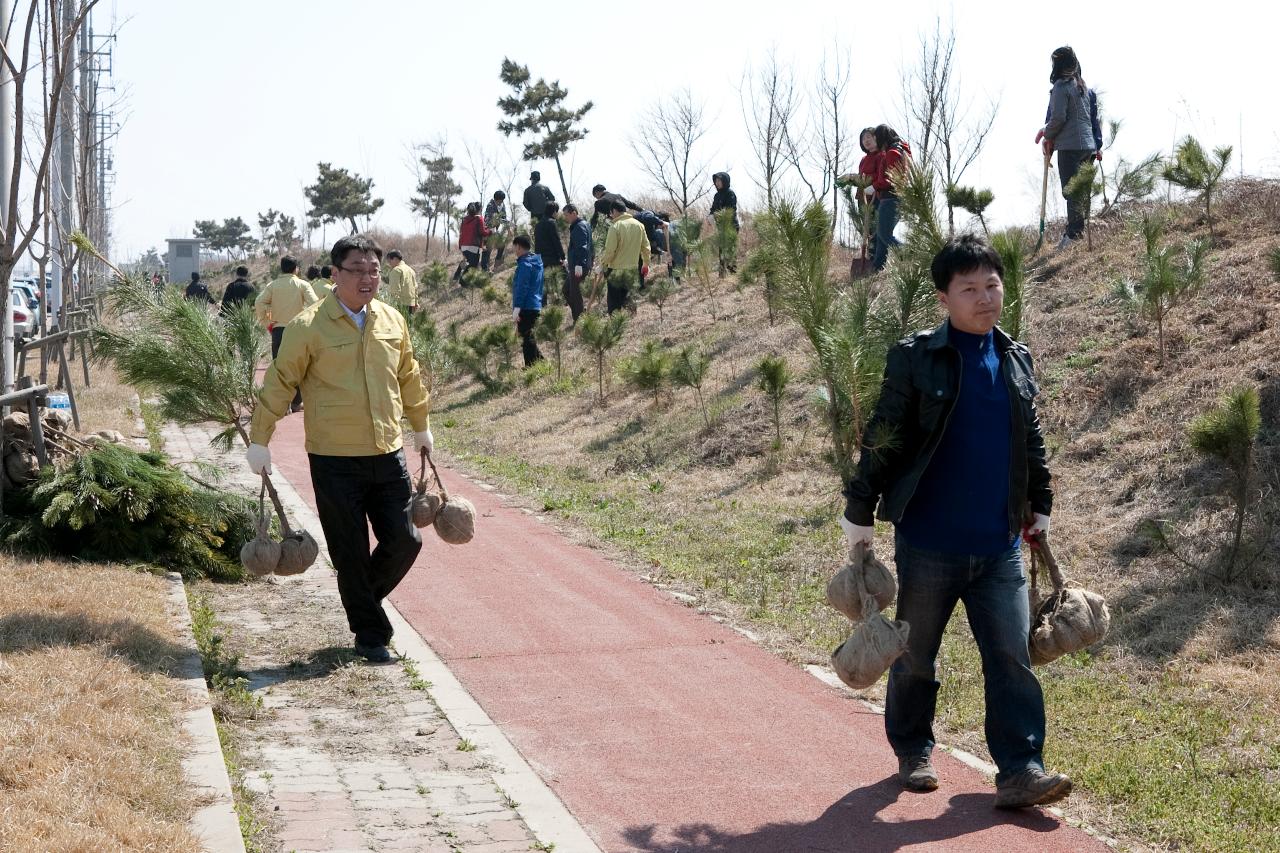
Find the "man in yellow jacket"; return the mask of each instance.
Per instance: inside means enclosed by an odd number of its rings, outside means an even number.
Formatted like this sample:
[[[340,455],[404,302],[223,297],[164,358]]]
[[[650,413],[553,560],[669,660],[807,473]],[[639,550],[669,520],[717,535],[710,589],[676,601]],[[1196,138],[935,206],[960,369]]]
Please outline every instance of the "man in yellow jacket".
[[[314,279],[311,283],[312,288],[318,300],[324,299],[333,288],[334,284],[332,277],[332,267],[328,265],[320,266],[320,277]]]
[[[408,417],[421,453],[434,446],[428,418],[429,397],[413,354],[406,322],[401,314],[377,299],[382,249],[367,235],[344,236],[331,249],[336,287],[323,301],[303,311],[291,322],[278,354],[268,371],[253,414],[247,460],[254,473],[270,472],[269,441],[295,390],[301,388],[307,399],[304,421],[307,451],[319,518],[338,579],[339,592],[355,642],[356,652],[372,662],[388,662],[392,627],[380,603],[406,575],[421,547],[421,538],[409,515],[412,485],[403,450],[401,416]],[[378,543],[370,554],[367,531],[371,525]]]
[[[395,306],[404,313],[411,314],[415,311],[418,303],[418,282],[416,274],[412,267],[403,261],[402,253],[397,249],[391,249],[386,255],[388,268],[388,281],[385,291],[385,301]]]
[[[629,285],[637,279],[643,288],[645,270],[651,251],[650,243],[644,225],[627,212],[625,204],[618,198],[610,203],[609,215],[612,222],[607,234],[605,245],[601,258],[601,274],[607,285],[607,307],[610,314],[625,307]]]
[[[274,359],[279,351],[286,325],[306,307],[318,301],[311,284],[297,275],[298,261],[292,256],[285,256],[280,261],[281,275],[267,285],[254,303],[255,314],[259,322],[271,329],[271,352]],[[303,405],[300,392],[292,400],[291,411],[299,411]]]

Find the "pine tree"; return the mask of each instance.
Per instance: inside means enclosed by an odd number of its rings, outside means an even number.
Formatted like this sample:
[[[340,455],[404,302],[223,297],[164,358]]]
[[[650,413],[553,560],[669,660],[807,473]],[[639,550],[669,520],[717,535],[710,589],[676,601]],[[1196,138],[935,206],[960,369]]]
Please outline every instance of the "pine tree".
[[[958,208],[963,209],[978,219],[985,235],[989,237],[989,233],[984,216],[986,210],[994,200],[994,194],[988,189],[978,189],[971,187],[952,185],[947,188],[946,197],[948,205],[951,209]]]
[[[556,375],[558,382],[562,377],[562,347],[568,335],[568,328],[564,325],[565,311],[562,306],[550,306],[544,308],[539,318],[536,333],[538,339],[552,344],[556,363]]]
[[[1098,173],[1096,162],[1090,162],[1082,163],[1063,189],[1063,193],[1069,201],[1085,211],[1085,224],[1087,249],[1092,251],[1092,230],[1091,219],[1092,201],[1094,197],[1102,192],[1103,186],[1098,180]]]
[[[1235,579],[1245,524],[1250,504],[1250,487],[1255,445],[1261,424],[1260,402],[1257,390],[1249,385],[1232,390],[1217,406],[1200,416],[1191,424],[1188,435],[1192,447],[1202,454],[1225,464],[1230,473],[1230,491],[1235,507],[1231,546],[1226,558],[1222,580],[1227,583]]]
[[[785,358],[781,356],[766,356],[757,364],[757,387],[769,397],[772,404],[775,429],[775,449],[781,449],[782,445],[781,426],[781,403],[791,378]]]
[[[671,378],[674,385],[694,389],[705,427],[710,427],[710,420],[703,392],[703,386],[708,374],[711,357],[709,353],[694,345],[686,345],[676,354],[671,367]]]
[[[561,160],[571,144],[584,139],[588,132],[580,123],[594,105],[589,101],[579,108],[571,109],[563,104],[569,93],[558,81],[546,82],[542,77],[533,82],[528,67],[503,58],[499,79],[513,90],[513,94],[499,99],[497,104],[508,119],[499,122],[496,128],[506,136],[534,135],[534,139],[524,145],[523,160],[553,159],[557,168],[566,204],[570,200]]]
[[[1146,315],[1156,323],[1158,332],[1159,364],[1163,365],[1165,355],[1164,326],[1168,313],[1188,296],[1196,291],[1205,280],[1208,243],[1204,240],[1193,240],[1180,247],[1161,244],[1164,236],[1165,222],[1160,216],[1153,214],[1143,215],[1139,228],[1144,243],[1143,276],[1136,282],[1120,282],[1117,291],[1124,298],[1137,301]]]
[[[1018,229],[1010,229],[996,234],[991,240],[992,249],[1000,256],[1004,272],[1003,276],[1004,300],[999,326],[1015,340],[1023,340],[1025,332],[1025,310],[1028,298],[1028,293],[1033,281],[1028,265],[1031,249],[1024,232]]]
[[[440,156],[419,156],[423,176],[415,188],[416,195],[410,197],[409,204],[411,211],[425,219],[427,223],[428,251],[432,240],[437,234],[437,227],[442,217],[446,223],[445,234],[449,233],[448,223],[456,213],[455,201],[464,189],[453,178],[454,162],[452,157],[441,154]]]
[[[586,313],[581,316],[577,326],[577,334],[584,344],[595,356],[597,361],[599,401],[603,405],[607,405],[605,393],[605,360],[607,355],[622,339],[627,323],[627,316],[619,311],[604,318],[594,313]]]
[[[385,200],[372,198],[372,179],[365,179],[342,168],[333,168],[330,164],[321,162],[318,166],[318,178],[315,184],[305,187],[303,192],[311,205],[307,215],[317,225],[345,220],[350,226],[353,234],[359,231],[357,217],[370,216],[383,206]]]
[[[664,322],[664,307],[666,302],[678,289],[677,282],[671,276],[661,276],[648,281],[645,291],[646,300],[657,307],[659,314],[660,329]]]
[[[669,382],[672,363],[672,357],[659,340],[649,339],[644,342],[636,354],[623,361],[620,371],[625,382],[634,389],[654,394],[654,407],[660,403],[661,393]]]
[[[1211,239],[1215,238],[1211,204],[1213,194],[1225,173],[1234,149],[1230,146],[1215,147],[1211,158],[1195,137],[1189,135],[1174,149],[1173,162],[1165,164],[1162,171],[1164,179],[1185,189],[1202,193]]]

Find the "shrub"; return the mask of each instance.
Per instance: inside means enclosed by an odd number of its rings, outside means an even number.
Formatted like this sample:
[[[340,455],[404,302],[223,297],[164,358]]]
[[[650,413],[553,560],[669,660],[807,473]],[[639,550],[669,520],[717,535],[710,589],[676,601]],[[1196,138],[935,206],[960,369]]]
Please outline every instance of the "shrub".
[[[644,342],[639,352],[622,362],[620,373],[627,384],[636,390],[653,394],[655,407],[660,401],[661,393],[669,382],[672,363],[672,356],[662,345],[660,341],[651,339]]]

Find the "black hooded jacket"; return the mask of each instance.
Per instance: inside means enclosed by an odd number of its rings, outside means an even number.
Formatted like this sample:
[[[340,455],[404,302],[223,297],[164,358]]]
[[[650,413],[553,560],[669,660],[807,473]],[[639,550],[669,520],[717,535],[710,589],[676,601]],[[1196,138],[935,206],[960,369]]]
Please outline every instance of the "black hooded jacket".
[[[732,209],[734,213],[733,218],[734,229],[739,229],[739,223],[737,215],[737,200],[736,193],[730,189],[730,176],[725,172],[717,172],[712,176],[713,181],[717,178],[721,179],[724,188],[717,190],[713,198],[710,211],[713,218],[720,209]]]
[[[594,228],[600,215],[608,218],[612,202],[616,200],[621,201],[629,210],[640,211],[641,207],[618,193],[605,191],[600,198],[595,201],[593,214],[591,220],[591,227]]]

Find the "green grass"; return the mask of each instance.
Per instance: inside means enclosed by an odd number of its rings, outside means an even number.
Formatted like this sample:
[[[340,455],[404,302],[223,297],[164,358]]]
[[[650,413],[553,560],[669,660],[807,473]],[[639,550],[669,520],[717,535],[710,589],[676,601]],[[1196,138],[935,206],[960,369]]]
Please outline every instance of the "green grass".
[[[1044,688],[1049,719],[1046,762],[1071,775],[1093,801],[1111,808],[1106,831],[1150,843],[1206,851],[1280,851],[1280,733],[1274,720],[1234,711],[1230,695],[1209,692],[1172,666],[1162,670],[1115,662],[1104,652],[1098,659],[1084,652],[1037,670]],[[848,624],[825,605],[825,584],[842,551],[834,519],[836,505],[806,508],[800,522],[779,520],[777,508],[766,500],[716,500],[698,507],[698,512],[664,518],[648,510],[662,475],[594,477],[582,467],[531,464],[489,445],[464,423],[444,434],[443,441],[472,467],[637,557],[658,574],[683,579],[745,606],[752,619],[782,628],[813,651],[824,654],[842,640]],[[939,726],[952,732],[981,733],[984,711],[981,662],[960,608],[949,626],[940,657]]]

